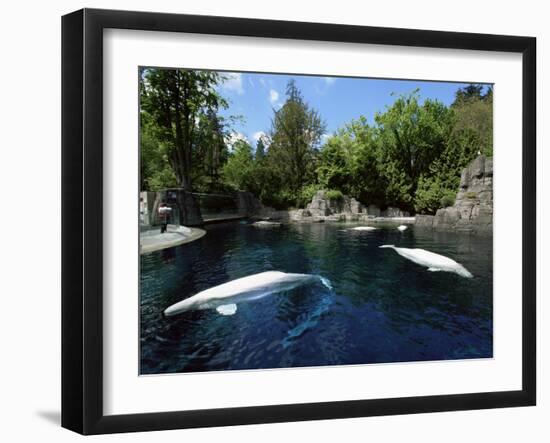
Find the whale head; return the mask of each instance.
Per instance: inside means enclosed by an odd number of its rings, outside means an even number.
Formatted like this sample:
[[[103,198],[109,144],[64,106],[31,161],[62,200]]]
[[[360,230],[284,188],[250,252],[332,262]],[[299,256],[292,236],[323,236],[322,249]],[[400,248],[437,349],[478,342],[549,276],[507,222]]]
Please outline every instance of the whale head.
[[[184,312],[194,310],[199,308],[197,301],[194,297],[190,297],[168,307],[163,312],[164,316],[170,316],[178,314]]]

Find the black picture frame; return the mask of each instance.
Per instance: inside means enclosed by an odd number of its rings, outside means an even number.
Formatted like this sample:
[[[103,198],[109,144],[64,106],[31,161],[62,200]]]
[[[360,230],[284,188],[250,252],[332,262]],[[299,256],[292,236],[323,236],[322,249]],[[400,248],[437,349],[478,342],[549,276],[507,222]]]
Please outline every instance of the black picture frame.
[[[84,9],[63,16],[62,21],[62,426],[83,434],[94,434],[293,421],[524,406],[536,405],[536,38],[525,37],[293,22],[238,18]],[[522,390],[476,393],[265,406],[118,415],[103,415],[103,319],[102,278],[103,256],[103,181],[102,118],[103,30],[108,28],[309,40],[508,52],[522,54],[522,172],[523,194],[522,221]]]

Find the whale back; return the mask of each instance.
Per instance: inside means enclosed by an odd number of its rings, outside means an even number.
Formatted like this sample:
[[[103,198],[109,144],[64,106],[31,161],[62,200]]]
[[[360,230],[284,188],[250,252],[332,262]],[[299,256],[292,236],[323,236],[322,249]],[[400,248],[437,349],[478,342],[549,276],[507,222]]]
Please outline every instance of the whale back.
[[[433,252],[418,248],[413,249],[407,248],[395,248],[398,254],[418,263],[423,264],[430,267],[441,268],[453,267],[459,264],[456,261],[444,256]]]
[[[372,231],[377,229],[376,227],[370,226],[359,226],[355,227],[349,229],[351,230],[358,231]]]
[[[192,297],[208,299],[220,299],[227,298],[254,290],[255,291],[261,290],[263,287],[267,289],[273,285],[284,280],[287,274],[279,271],[267,271],[233,280],[228,282],[208,289],[201,292]]]
[[[195,309],[205,309],[216,308],[221,305],[231,304],[243,301],[256,299],[275,292],[280,292],[291,289],[318,277],[308,274],[286,273],[278,271],[267,271],[237,279],[218,285],[200,292],[169,307],[163,313],[168,316]]]
[[[428,267],[431,271],[441,271],[452,272],[467,278],[472,278],[473,276],[464,266],[452,259],[436,253],[419,248],[401,248],[394,245],[383,245],[379,248],[390,248],[395,250],[400,255],[409,260],[422,266]]]

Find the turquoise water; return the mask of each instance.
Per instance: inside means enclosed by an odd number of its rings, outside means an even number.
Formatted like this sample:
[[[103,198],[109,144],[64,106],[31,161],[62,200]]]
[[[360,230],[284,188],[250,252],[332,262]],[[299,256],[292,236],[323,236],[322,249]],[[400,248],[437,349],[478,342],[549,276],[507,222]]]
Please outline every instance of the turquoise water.
[[[288,225],[277,228],[256,228],[247,224],[236,223],[209,227],[207,235],[197,241],[178,247],[141,256],[140,333],[140,373],[144,374],[398,362],[482,358],[492,358],[492,237],[414,229],[399,232],[394,225],[381,225],[377,231],[348,231],[350,225],[321,223]],[[272,294],[257,300],[239,304],[235,315],[221,316],[215,310],[186,312],[173,317],[164,317],[162,313],[167,307],[198,292],[234,279],[269,270],[320,275],[324,277],[287,292]],[[466,267],[475,276],[471,279],[447,272],[432,272],[400,256],[394,250],[378,248],[385,243],[401,247],[421,248],[452,258]]]

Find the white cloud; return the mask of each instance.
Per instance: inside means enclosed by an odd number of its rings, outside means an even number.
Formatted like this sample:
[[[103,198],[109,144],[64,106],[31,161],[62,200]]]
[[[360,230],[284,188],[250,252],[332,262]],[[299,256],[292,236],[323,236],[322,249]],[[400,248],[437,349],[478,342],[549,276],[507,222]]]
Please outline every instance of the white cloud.
[[[270,103],[275,104],[278,102],[279,98],[279,94],[276,90],[272,89],[270,89],[269,94]]]
[[[316,83],[314,88],[315,88],[316,93],[321,95],[325,94],[330,87],[336,82],[337,78],[333,77],[322,77],[320,82]]]
[[[253,134],[252,137],[256,143],[261,139],[265,147],[268,148],[271,143],[270,137],[263,131],[258,131]]]
[[[242,73],[229,73],[225,75],[226,79],[223,84],[223,88],[227,90],[234,91],[240,95],[244,94],[244,90],[242,82]]]
[[[269,100],[273,107],[279,109],[283,106],[283,102],[281,99],[279,92],[273,89],[270,89],[269,94]]]
[[[241,141],[249,142],[248,138],[243,134],[242,133],[237,131],[234,131],[227,136],[226,135],[225,142],[228,147],[231,152],[236,142]]]
[[[258,131],[253,134],[252,137],[256,142],[261,138],[265,137],[266,135],[267,134],[263,131]]]

